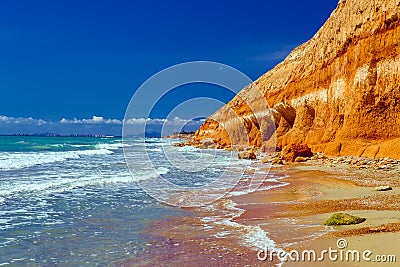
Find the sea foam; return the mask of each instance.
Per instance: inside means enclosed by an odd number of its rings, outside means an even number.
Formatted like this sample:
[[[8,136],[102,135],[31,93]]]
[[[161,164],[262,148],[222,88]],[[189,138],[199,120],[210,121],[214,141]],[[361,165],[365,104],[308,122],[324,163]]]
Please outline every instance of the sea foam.
[[[95,148],[100,150],[102,149],[113,150],[117,150],[124,147],[129,147],[132,145],[121,143],[115,143],[111,144],[105,143],[100,143],[95,146]]]
[[[242,243],[248,247],[252,249],[257,250],[268,248],[278,252],[283,251],[282,249],[277,247],[275,242],[268,237],[268,233],[262,229],[259,225],[245,225],[235,222],[234,219],[240,217],[245,210],[236,207],[236,203],[229,199],[223,199],[213,204],[218,206],[209,206],[205,208],[213,211],[218,210],[224,214],[214,216],[216,215],[202,218],[201,221],[205,223],[203,226],[210,229],[215,228],[209,225],[213,224],[219,228],[222,226],[222,231],[218,231],[214,236],[218,238],[223,238],[228,235],[233,234],[235,235],[238,234],[242,237]]]
[[[13,170],[32,167],[38,165],[48,164],[49,163],[60,162],[71,159],[78,159],[82,156],[98,155],[113,154],[114,152],[110,150],[102,148],[104,149],[85,150],[77,151],[49,152],[6,152],[0,153],[0,170]]]

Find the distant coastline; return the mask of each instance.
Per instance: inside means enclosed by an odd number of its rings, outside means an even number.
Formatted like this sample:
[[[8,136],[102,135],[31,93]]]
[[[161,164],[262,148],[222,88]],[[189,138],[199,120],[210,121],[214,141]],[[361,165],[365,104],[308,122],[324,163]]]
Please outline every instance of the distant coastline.
[[[50,133],[47,132],[43,133],[38,133],[28,134],[24,133],[4,134],[0,134],[0,136],[11,136],[32,137],[82,137],[105,138],[121,138],[124,136],[120,135],[115,135],[93,134],[68,134]],[[158,132],[146,132],[142,134],[132,135],[127,136],[125,137],[139,138],[137,137],[158,138],[183,138],[187,139],[193,137],[195,132],[194,131],[188,132],[183,131],[179,132],[176,132],[170,135],[162,136],[162,134]]]
[[[165,136],[161,137],[163,138],[177,139],[175,138],[183,139],[193,139],[195,132],[193,131],[187,132],[183,130],[184,131],[178,132],[176,132],[170,135]]]
[[[0,136],[12,136],[31,137],[84,137],[103,138],[122,138],[122,136],[107,135],[95,134],[67,134],[47,133],[36,133],[34,134],[0,134]]]

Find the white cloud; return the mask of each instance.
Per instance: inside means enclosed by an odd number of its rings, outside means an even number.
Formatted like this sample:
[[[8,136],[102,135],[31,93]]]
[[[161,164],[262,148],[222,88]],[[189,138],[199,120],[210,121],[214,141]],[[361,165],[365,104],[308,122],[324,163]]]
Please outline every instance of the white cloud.
[[[117,119],[106,119],[101,116],[93,116],[89,119],[76,119],[78,118],[70,119],[63,118],[58,122],[61,124],[78,124],[115,125],[122,125],[124,121],[127,125],[142,125],[146,124],[151,125],[188,125],[186,124],[195,125],[200,124],[204,122],[204,119],[198,120],[189,120],[178,117],[171,118],[167,119],[153,118],[136,118],[126,119],[125,121]],[[39,126],[49,124],[57,124],[57,122],[47,121],[40,119],[35,119],[31,117],[26,118],[22,117],[16,117],[0,116],[0,124],[5,124],[28,125],[35,125]]]
[[[157,125],[155,124],[176,125],[194,124],[198,124],[202,122],[203,121],[196,121],[184,119],[177,117],[175,117],[171,119],[162,119],[156,118],[152,119],[148,118],[133,118],[125,120],[125,123],[131,125],[139,125],[148,124]]]
[[[93,134],[116,135],[120,135],[124,121],[133,134],[142,134],[143,127],[148,127],[147,130],[152,131],[159,131],[161,126],[165,135],[178,131],[184,127],[188,127],[192,129],[198,128],[202,124],[203,119],[189,120],[176,117],[166,119],[154,118],[133,118],[124,120],[114,119],[107,119],[101,116],[93,116],[89,119],[68,119],[64,118],[58,121],[46,121],[42,119],[35,119],[31,117],[15,117],[1,116],[0,114],[0,134],[14,134],[19,133],[30,134],[48,132],[62,134]]]
[[[40,126],[48,123],[47,121],[40,119],[34,119],[31,117],[26,118],[22,117],[16,117],[0,116],[0,123],[9,124],[21,124],[36,125]]]
[[[122,124],[122,121],[117,119],[104,119],[104,117],[98,116],[92,116],[92,118],[90,119],[77,119],[75,118],[71,120],[63,118],[60,121],[60,123],[65,124],[118,124]]]
[[[153,120],[149,118],[133,118],[125,120],[126,125],[127,124],[134,125],[141,125],[147,123],[149,123]]]

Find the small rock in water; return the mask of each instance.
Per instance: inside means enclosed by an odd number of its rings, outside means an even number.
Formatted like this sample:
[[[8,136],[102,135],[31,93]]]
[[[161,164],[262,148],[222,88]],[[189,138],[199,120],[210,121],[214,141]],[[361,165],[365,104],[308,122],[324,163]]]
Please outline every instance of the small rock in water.
[[[376,191],[388,191],[393,190],[391,186],[378,186],[380,187],[376,187],[375,190]]]

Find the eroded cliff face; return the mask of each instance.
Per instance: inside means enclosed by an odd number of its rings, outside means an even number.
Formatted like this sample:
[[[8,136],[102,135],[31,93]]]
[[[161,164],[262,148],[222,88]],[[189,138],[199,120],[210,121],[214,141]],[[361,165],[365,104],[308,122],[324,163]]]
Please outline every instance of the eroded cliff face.
[[[207,120],[196,133],[196,141],[211,137],[221,148],[230,147],[233,143],[260,147],[276,145],[278,150],[289,144],[307,143],[314,151],[323,151],[328,155],[351,155],[373,157],[391,157],[400,158],[400,0],[341,0],[327,21],[311,40],[293,50],[285,60],[252,84],[245,88],[231,101]]]

